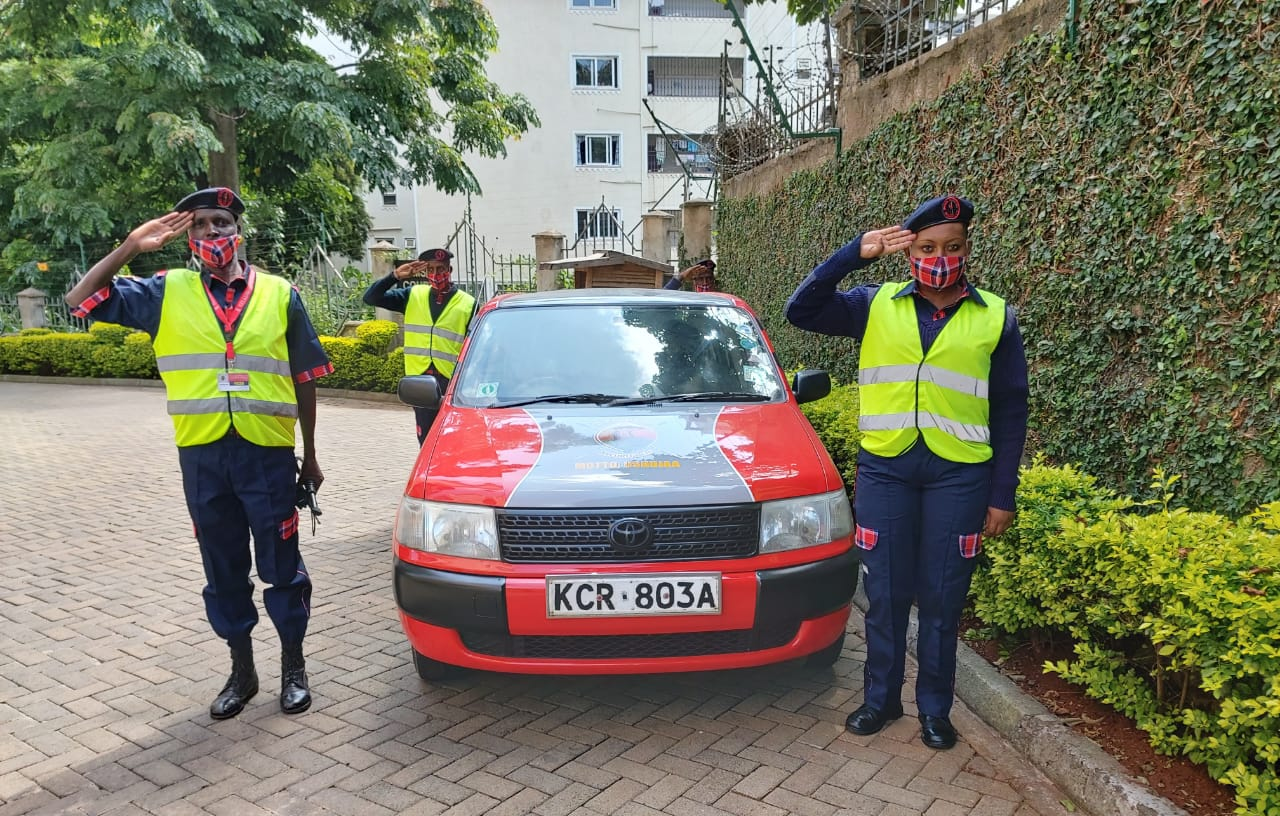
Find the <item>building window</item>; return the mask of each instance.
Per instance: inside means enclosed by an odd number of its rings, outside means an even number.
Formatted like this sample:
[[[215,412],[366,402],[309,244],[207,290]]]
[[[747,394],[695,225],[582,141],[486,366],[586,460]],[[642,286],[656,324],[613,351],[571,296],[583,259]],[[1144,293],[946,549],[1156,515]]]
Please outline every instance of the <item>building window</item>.
[[[722,72],[722,61],[720,57],[675,57],[653,56],[648,59],[648,81],[647,92],[649,96],[666,97],[717,97],[721,94]],[[725,64],[728,72],[728,79],[737,89],[742,87],[743,58],[729,58]]]
[[[620,134],[577,134],[576,139],[577,144],[576,165],[582,167],[621,167],[620,140]]]
[[[404,237],[404,245],[406,249],[416,249],[416,238],[412,237]]]
[[[730,18],[734,15],[721,0],[647,0],[649,16],[661,16],[683,18]],[[741,0],[733,0],[733,5],[741,17],[743,13],[743,5]]]
[[[652,173],[684,173],[685,169],[694,174],[710,174],[713,170],[711,154],[707,151],[711,137],[706,135],[691,136],[685,135],[673,136],[669,139],[661,133],[648,135],[648,171]]]
[[[393,191],[382,191],[382,202],[383,206],[397,206],[397,194]]]
[[[587,209],[579,207],[576,211],[576,229],[575,233],[576,237],[599,238],[619,238],[622,233],[621,211],[617,209],[607,210],[601,207]]]
[[[570,0],[570,7],[576,9],[616,9],[616,0]]]
[[[574,87],[579,88],[612,89],[618,89],[617,67],[618,57],[584,56],[574,56]]]

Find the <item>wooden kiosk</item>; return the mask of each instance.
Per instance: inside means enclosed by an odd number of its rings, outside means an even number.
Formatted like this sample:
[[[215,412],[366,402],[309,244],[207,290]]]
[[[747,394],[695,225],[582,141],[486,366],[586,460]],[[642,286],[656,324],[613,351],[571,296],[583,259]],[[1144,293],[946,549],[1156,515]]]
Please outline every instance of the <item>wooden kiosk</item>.
[[[539,269],[557,271],[571,268],[574,272],[574,288],[662,288],[665,277],[673,273],[673,268],[667,264],[612,250],[602,250],[587,256],[539,263]]]

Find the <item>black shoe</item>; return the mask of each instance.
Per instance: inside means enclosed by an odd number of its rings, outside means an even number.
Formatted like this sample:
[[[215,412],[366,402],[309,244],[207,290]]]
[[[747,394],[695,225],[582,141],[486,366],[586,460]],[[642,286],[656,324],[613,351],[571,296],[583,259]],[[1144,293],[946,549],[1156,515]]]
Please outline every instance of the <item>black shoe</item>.
[[[925,715],[920,715],[919,719],[921,726],[921,740],[927,747],[940,750],[951,749],[957,741],[957,732],[948,718]]]
[[[231,648],[232,668],[226,685],[212,703],[210,709],[210,714],[213,719],[220,720],[234,717],[242,711],[245,705],[258,691],[258,680],[254,664],[251,646],[242,648]]]
[[[878,709],[864,704],[847,717],[845,724],[846,730],[858,735],[870,735],[879,732],[890,722],[899,718],[904,714],[900,704],[894,708]]]
[[[311,706],[311,700],[301,645],[293,646],[284,646],[282,653],[282,689],[280,697],[280,708],[286,714],[297,714],[305,711]]]

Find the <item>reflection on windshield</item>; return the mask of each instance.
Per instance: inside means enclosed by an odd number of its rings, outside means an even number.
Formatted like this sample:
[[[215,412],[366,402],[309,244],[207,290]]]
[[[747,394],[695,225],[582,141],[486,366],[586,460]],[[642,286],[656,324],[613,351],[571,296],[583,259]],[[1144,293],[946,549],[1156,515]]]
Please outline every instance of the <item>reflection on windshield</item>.
[[[574,306],[498,309],[486,315],[473,332],[467,357],[460,366],[453,399],[459,404],[472,407],[492,407],[547,398],[561,402],[594,402],[584,397],[605,395],[618,400],[724,393],[726,402],[780,399],[784,392],[774,361],[749,313],[735,307],[637,306]]]

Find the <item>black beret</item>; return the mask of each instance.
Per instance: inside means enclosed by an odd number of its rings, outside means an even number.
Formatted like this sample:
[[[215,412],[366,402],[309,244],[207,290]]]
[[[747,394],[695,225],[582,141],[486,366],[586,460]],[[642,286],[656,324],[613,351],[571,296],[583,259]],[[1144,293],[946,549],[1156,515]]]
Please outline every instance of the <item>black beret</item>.
[[[245,211],[245,205],[242,199],[231,189],[224,187],[217,187],[203,189],[188,195],[175,204],[174,211],[183,212],[199,209],[221,209],[229,211],[238,218]]]
[[[917,232],[928,227],[944,223],[959,222],[967,227],[973,215],[974,208],[971,202],[954,195],[947,195],[928,200],[920,205],[902,224],[903,228],[911,232]]]
[[[433,261],[447,263],[452,259],[453,253],[444,248],[427,249],[418,255],[418,261]]]

